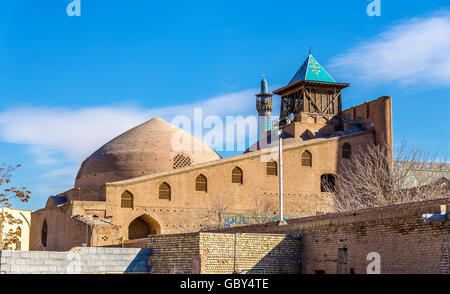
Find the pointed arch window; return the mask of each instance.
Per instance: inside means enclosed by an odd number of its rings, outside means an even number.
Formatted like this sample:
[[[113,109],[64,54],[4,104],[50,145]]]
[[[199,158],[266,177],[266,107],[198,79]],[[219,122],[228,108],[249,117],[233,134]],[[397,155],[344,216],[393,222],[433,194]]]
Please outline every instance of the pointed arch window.
[[[232,171],[232,183],[238,183],[243,184],[243,171],[239,167],[235,167]]]
[[[171,200],[171,189],[170,185],[165,182],[163,182],[159,187],[159,199],[164,199]]]
[[[311,168],[312,164],[312,154],[307,150],[305,150],[302,154],[302,166],[310,166]]]
[[[277,174],[277,162],[273,161],[268,161],[266,164],[266,173],[267,175],[271,175],[276,176]]]
[[[201,174],[197,176],[196,181],[196,191],[208,192],[207,191],[207,178],[203,175]]]
[[[42,224],[41,239],[41,243],[43,247],[45,247],[47,246],[47,242],[48,228],[46,220],[44,218],[43,226]]]
[[[342,152],[342,157],[345,158],[350,158],[351,156],[351,145],[349,143],[345,143],[344,145],[343,143]]]
[[[133,194],[128,191],[126,191],[122,193],[121,198],[121,207],[124,208],[133,208],[133,204],[134,200]]]

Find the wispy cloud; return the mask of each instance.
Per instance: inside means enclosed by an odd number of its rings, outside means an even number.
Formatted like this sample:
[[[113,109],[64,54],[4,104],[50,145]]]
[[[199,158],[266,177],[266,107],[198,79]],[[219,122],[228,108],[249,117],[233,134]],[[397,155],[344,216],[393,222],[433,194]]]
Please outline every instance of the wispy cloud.
[[[372,39],[359,45],[334,59],[331,66],[350,78],[373,83],[390,81],[406,85],[421,82],[434,85],[450,85],[450,12],[446,11],[426,17],[409,19],[392,27],[376,36]]]
[[[61,152],[71,159],[78,159],[84,155],[121,132],[144,121],[148,117],[146,111],[132,108],[106,107],[98,107],[75,110],[60,108],[33,107],[8,110],[0,114],[0,131],[2,141],[10,143],[24,144],[30,146],[30,150],[40,163],[52,163],[52,159],[55,153]]]
[[[47,172],[40,175],[39,178],[45,179],[47,178],[64,177],[68,176],[72,177],[77,171],[79,168],[79,166],[75,165],[77,166],[71,166],[53,169]]]
[[[66,108],[34,107],[16,108],[0,112],[0,140],[9,143],[24,144],[29,146],[29,150],[35,157],[37,163],[44,164],[54,164],[58,157],[74,162],[79,162],[102,145],[121,133],[154,117],[160,117],[170,122],[174,116],[181,115],[192,117],[194,108],[201,107],[204,116],[211,115],[223,116],[237,114],[254,114],[254,95],[258,89],[251,89],[243,91],[219,96],[194,103],[161,108],[145,109],[128,106],[112,106],[83,108],[74,110]]]

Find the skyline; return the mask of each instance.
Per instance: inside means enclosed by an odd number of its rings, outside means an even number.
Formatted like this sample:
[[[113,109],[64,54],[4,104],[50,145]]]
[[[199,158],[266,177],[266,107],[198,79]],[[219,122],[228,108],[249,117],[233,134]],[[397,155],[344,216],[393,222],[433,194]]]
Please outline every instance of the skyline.
[[[270,91],[286,85],[306,58],[310,47],[315,58],[338,82],[350,82],[352,87],[343,91],[343,109],[383,96],[393,96],[394,142],[404,139],[413,144],[421,144],[428,150],[449,151],[448,113],[450,88],[450,8],[441,1],[424,4],[419,1],[382,2],[381,17],[369,17],[365,10],[368,0],[342,4],[329,1],[326,11],[322,5],[295,1],[278,4],[268,1],[258,2],[194,3],[128,5],[124,0],[113,4],[102,1],[82,0],[81,16],[68,17],[64,12],[68,1],[35,3],[25,0],[6,4],[1,13],[0,52],[0,94],[3,103],[0,108],[0,148],[4,164],[23,164],[13,178],[14,183],[28,187],[33,192],[31,202],[17,207],[27,209],[41,209],[49,196],[72,188],[76,173],[83,159],[115,136],[157,115],[170,122],[173,117],[180,114],[191,116],[194,108],[201,105],[204,115],[217,115],[223,118],[228,115],[256,115],[255,98],[262,75],[268,80]],[[320,11],[320,22],[316,21],[314,14],[291,20],[297,8],[306,11]],[[273,116],[279,113],[279,97],[275,96]],[[258,24],[259,19],[274,19],[270,23]],[[344,16],[348,21],[335,22]]]

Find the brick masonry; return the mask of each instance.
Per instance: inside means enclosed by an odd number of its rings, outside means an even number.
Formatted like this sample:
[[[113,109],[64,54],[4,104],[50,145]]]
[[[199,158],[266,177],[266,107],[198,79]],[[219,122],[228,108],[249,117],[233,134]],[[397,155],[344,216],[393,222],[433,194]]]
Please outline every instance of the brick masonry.
[[[152,273],[190,273],[229,274],[237,272],[268,273],[300,273],[300,241],[298,237],[282,234],[250,234],[204,233],[195,233],[164,235],[152,235],[149,239],[149,247],[152,253],[149,259],[149,263]]]
[[[430,222],[425,223],[422,218],[422,214],[435,213],[440,213],[442,205],[449,211],[450,205],[450,199],[445,199],[418,203],[413,203],[358,211],[347,213],[340,213],[288,220],[288,225],[280,226],[276,223],[272,223],[225,229],[220,232],[231,232],[282,233],[295,234],[301,238],[301,273],[365,273],[371,260],[367,260],[367,255],[371,252],[379,252],[381,259],[381,273],[385,274],[396,273],[408,273],[412,274],[427,273],[450,273],[449,256],[449,221]]]
[[[158,132],[150,142],[145,122],[141,131],[132,130],[122,135],[120,141],[124,144],[113,143],[118,149],[125,148],[119,155],[120,159],[105,154],[104,158],[96,158],[90,167],[82,164],[75,188],[57,195],[67,200],[61,207],[50,198],[45,208],[33,212],[31,217],[30,250],[42,250],[44,220],[47,225],[45,250],[66,251],[85,243],[94,246],[114,245],[123,239],[143,238],[149,234],[174,234],[204,230],[206,225],[212,228],[216,222],[205,223],[211,210],[218,206],[228,205],[226,215],[232,216],[276,215],[278,211],[278,176],[267,174],[267,159],[277,160],[277,152],[269,148],[220,159],[201,152],[202,161],[192,157],[193,166],[173,169],[174,154],[169,150],[172,132],[160,132],[163,128],[149,128]],[[321,176],[325,174],[339,175],[341,164],[348,160],[341,157],[344,143],[351,144],[354,156],[367,145],[372,143],[392,145],[391,97],[381,97],[375,100],[348,110],[343,113],[366,124],[366,130],[358,132],[346,128],[346,123],[343,130],[332,122],[320,122],[323,118],[317,117],[318,122],[294,122],[295,130],[289,133],[295,137],[285,139],[283,153],[284,162],[283,169],[285,215],[292,217],[304,217],[333,211],[333,198],[331,193],[321,192]],[[114,226],[95,226],[93,231],[88,230],[85,223],[79,222],[75,216],[95,217]],[[171,186],[171,199],[159,199],[159,187],[163,182]],[[195,191],[195,180],[200,174],[207,178],[207,191]],[[306,130],[334,136],[327,138],[311,138],[305,141],[302,135]],[[125,192],[133,194],[133,207],[121,207],[121,197]],[[232,183],[232,170],[238,166],[243,172],[243,183]],[[312,164],[303,166],[301,162],[304,150],[312,154]],[[98,187],[78,188],[84,186],[89,186],[95,182]],[[147,228],[142,226],[137,230],[136,224],[145,223]],[[130,235],[130,223],[134,233]],[[160,124],[167,125],[159,120],[154,120]],[[153,149],[156,145],[162,148]],[[159,171],[150,169],[157,167]],[[264,212],[259,211],[265,206]]]
[[[67,252],[37,251],[12,251],[4,250],[0,251],[0,274],[72,274],[117,273],[144,273],[148,271],[148,257],[150,253],[150,249],[128,248],[111,248],[79,247]]]

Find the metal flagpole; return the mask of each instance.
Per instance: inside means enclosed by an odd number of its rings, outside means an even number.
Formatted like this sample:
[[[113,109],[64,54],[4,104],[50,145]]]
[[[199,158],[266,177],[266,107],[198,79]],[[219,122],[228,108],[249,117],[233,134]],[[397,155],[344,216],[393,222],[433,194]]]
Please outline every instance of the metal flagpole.
[[[279,206],[280,220],[279,224],[282,225],[286,224],[283,213],[283,168],[282,145],[282,132],[280,127],[278,131],[280,133],[278,134],[279,140]]]

